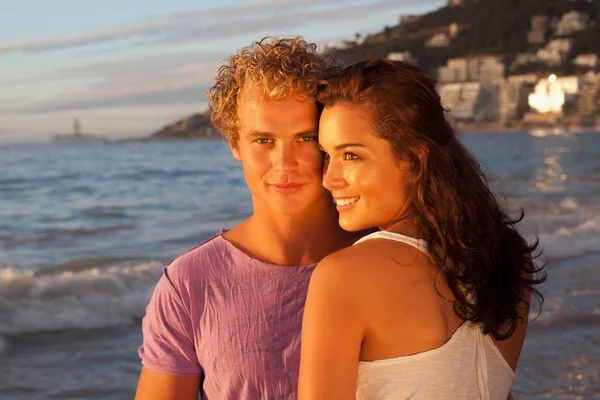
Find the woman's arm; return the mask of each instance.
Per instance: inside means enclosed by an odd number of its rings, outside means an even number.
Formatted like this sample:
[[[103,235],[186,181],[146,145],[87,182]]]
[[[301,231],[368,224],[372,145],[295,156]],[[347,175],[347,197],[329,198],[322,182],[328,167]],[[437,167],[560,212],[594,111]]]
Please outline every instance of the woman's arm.
[[[302,343],[299,384],[299,400],[354,400],[356,388],[358,365],[364,329],[360,300],[360,291],[351,271],[341,257],[330,256],[318,265],[311,278],[304,312],[302,332]]]

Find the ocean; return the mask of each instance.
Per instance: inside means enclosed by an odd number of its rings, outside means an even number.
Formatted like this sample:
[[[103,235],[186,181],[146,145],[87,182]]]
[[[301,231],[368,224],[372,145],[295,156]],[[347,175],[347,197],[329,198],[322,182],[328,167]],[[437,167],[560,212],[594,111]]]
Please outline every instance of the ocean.
[[[133,399],[141,364],[136,352],[141,342],[141,317],[164,265],[179,254],[215,234],[222,227],[232,227],[250,214],[251,204],[240,165],[232,157],[225,143],[216,141],[109,144],[91,143],[69,144],[0,144],[0,398],[4,400],[39,399]],[[492,186],[513,213],[522,207],[526,217],[519,227],[530,238],[539,237],[547,263],[548,281],[540,287],[546,298],[541,314],[534,309],[512,392],[517,399],[600,399],[600,132],[564,132],[556,130],[538,130],[529,132],[464,134],[462,140],[483,165]]]

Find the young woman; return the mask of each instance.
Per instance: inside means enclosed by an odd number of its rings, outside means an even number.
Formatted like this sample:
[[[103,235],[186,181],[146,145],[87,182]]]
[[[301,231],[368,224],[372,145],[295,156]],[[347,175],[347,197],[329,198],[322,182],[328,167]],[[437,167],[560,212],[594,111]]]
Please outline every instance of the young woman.
[[[512,219],[501,209],[477,163],[460,142],[446,119],[433,79],[416,65],[371,60],[354,65],[321,85],[318,100],[325,106],[320,119],[319,142],[325,154],[323,183],[336,200],[341,228],[352,231],[378,226],[380,230],[361,239],[355,245],[326,257],[312,274],[303,321],[299,398],[306,400],[329,399],[506,399],[509,395],[526,330],[531,294],[542,295],[532,286],[545,280],[544,273],[533,265],[531,255],[538,243],[529,246],[514,226],[522,218]]]

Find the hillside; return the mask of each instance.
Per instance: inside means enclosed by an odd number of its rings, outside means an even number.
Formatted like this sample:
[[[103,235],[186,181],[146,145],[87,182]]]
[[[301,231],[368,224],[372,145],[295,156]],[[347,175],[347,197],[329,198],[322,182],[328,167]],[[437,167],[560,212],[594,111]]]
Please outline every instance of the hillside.
[[[589,15],[591,21],[600,21],[600,2],[584,0],[472,0],[463,5],[452,7],[445,7],[415,18],[408,22],[385,28],[380,32],[366,37],[363,44],[335,51],[336,55],[349,64],[373,57],[385,58],[389,52],[409,50],[417,58],[420,65],[426,68],[434,68],[445,64],[448,58],[463,57],[472,54],[490,54],[503,55],[509,63],[514,59],[517,53],[537,50],[539,46],[530,46],[527,41],[532,15],[547,15],[553,18],[559,18],[568,11],[576,10]],[[575,40],[572,53],[592,52],[600,54],[600,24],[593,23],[587,29],[570,36]],[[446,30],[451,23],[458,24],[462,30],[447,48],[427,48],[424,43],[434,34]],[[557,72],[570,72],[570,63],[565,63]],[[546,40],[551,39],[551,35],[547,35]]]
[[[574,38],[574,45],[566,61],[559,67],[552,68],[552,73],[563,74],[570,74],[575,71],[571,61],[577,54],[590,52],[600,54],[600,24],[594,21],[600,21],[600,0],[466,0],[464,5],[452,7],[443,7],[427,14],[405,18],[398,25],[386,27],[379,32],[364,38],[362,44],[340,49],[333,49],[333,53],[346,63],[351,64],[370,58],[386,58],[390,52],[410,51],[422,68],[433,69],[445,65],[448,59],[478,54],[493,54],[503,56],[505,62],[510,65],[518,53],[535,52],[543,45],[529,45],[527,38],[531,25],[531,17],[538,15],[546,15],[557,21],[563,14],[574,10],[587,14],[592,22],[587,29],[566,37]],[[211,124],[209,111],[196,114],[167,126],[143,140],[210,139],[221,139],[220,135]],[[460,32],[451,41],[448,47],[431,48],[424,45],[436,33],[447,32],[451,24],[457,24]],[[545,73],[550,72],[549,68],[542,65],[529,65],[510,73],[526,73],[530,72]],[[546,42],[554,37],[548,33],[545,38]]]
[[[203,113],[194,114],[188,117],[166,126],[145,139],[146,140],[166,140],[189,139],[218,139],[222,137],[220,135],[212,125],[210,121],[210,112],[207,111]]]

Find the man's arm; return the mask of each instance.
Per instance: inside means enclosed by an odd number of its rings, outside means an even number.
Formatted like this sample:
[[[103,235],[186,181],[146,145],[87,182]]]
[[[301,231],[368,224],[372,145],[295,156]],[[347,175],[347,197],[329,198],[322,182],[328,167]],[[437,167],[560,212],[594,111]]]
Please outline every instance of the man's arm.
[[[143,344],[138,351],[143,364],[136,394],[136,400],[196,400],[200,391],[202,369],[198,362],[194,340],[194,332],[190,307],[193,297],[188,291],[187,276],[181,269],[186,265],[180,265],[177,260],[166,268],[155,289],[149,304],[146,309],[146,314],[142,322]]]
[[[197,400],[200,388],[200,377],[179,376],[166,374],[158,372],[142,367],[136,394],[135,400]]]

